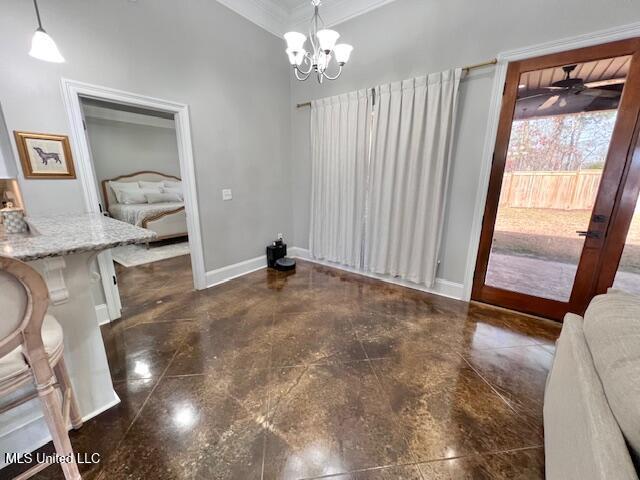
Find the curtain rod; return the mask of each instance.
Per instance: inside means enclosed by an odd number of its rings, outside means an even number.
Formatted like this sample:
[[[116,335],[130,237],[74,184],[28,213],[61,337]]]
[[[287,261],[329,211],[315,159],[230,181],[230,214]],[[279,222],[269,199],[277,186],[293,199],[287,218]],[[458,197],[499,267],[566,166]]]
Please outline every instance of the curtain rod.
[[[462,67],[462,71],[467,73],[473,69],[485,67],[498,64],[497,57],[492,59],[484,62],[468,65],[469,66]],[[305,102],[303,103],[297,103],[296,108],[310,107],[312,102]]]
[[[493,65],[496,65],[498,62],[497,58],[494,58],[487,61],[479,63],[469,65],[462,68],[463,71],[468,72],[473,69],[485,67]]]

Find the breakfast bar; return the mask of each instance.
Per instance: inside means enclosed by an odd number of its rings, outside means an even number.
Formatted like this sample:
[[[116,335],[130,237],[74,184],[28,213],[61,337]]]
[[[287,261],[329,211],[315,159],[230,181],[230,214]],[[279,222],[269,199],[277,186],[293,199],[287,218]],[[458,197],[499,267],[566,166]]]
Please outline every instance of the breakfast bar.
[[[97,214],[81,214],[26,218],[29,232],[18,234],[7,234],[0,236],[0,255],[10,257],[27,262],[42,274],[49,290],[50,302],[49,310],[63,327],[65,356],[66,362],[82,416],[85,421],[120,402],[113,388],[103,341],[91,292],[91,284],[99,280],[99,275],[92,271],[91,266],[98,254],[113,247],[136,243],[145,243],[156,238],[154,232]],[[0,415],[0,451],[31,451],[35,445],[46,443],[50,437],[42,416],[42,411],[36,399]]]

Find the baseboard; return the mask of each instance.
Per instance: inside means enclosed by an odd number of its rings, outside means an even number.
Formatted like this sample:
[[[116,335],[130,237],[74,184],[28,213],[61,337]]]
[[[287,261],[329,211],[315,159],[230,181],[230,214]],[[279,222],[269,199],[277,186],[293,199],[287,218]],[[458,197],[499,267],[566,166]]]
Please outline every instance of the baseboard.
[[[310,250],[298,247],[288,247],[287,252],[288,256],[295,258],[297,258],[307,260],[311,260]]]
[[[111,319],[109,313],[108,308],[106,304],[103,304],[95,306],[96,315],[100,326],[111,322]]]
[[[266,256],[263,255],[258,257],[220,268],[212,271],[206,272],[206,288],[214,286],[228,281],[241,276],[261,269],[266,268]]]
[[[316,259],[312,257],[308,249],[296,247],[290,247],[288,251],[289,256],[305,260],[357,274],[376,279],[389,283],[446,297],[458,300],[462,300],[464,296],[464,285],[439,278],[436,279],[434,287],[430,288],[408,281],[384,275],[367,272],[354,268],[331,262]]]
[[[18,427],[4,434],[0,439],[0,444],[5,452],[32,452],[40,448],[51,441],[51,436],[45,422],[43,415],[39,415]],[[114,390],[114,399],[98,409],[87,414],[81,418],[84,423],[116,405],[121,401]],[[0,469],[4,468],[7,464],[4,457],[0,458]],[[67,429],[71,430],[71,425],[69,424]]]
[[[334,263],[320,260],[312,258],[308,249],[297,247],[290,247],[288,250],[288,256],[305,260],[357,274],[413,289],[435,294],[459,300],[463,299],[464,293],[464,285],[443,279],[437,277],[434,287],[430,288],[408,281],[391,277],[387,275],[376,274]],[[210,271],[206,273],[206,282],[207,288],[212,287],[244,275],[261,269],[266,268],[266,256],[263,255],[258,257]]]
[[[460,283],[453,282],[440,278],[436,278],[434,288],[432,293],[434,293],[451,298],[459,300],[464,300],[464,285]]]

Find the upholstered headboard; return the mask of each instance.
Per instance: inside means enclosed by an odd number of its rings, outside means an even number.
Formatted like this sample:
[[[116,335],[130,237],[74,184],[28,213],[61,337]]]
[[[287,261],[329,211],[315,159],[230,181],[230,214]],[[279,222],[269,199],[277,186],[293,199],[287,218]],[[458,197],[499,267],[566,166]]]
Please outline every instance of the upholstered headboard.
[[[113,181],[118,182],[130,182],[134,183],[140,181],[157,182],[167,180],[181,181],[179,177],[174,176],[152,171],[140,171],[128,175],[124,175],[109,179],[102,180],[102,191],[105,204],[105,210],[109,211],[109,205],[117,203],[114,192],[109,186],[109,182]]]

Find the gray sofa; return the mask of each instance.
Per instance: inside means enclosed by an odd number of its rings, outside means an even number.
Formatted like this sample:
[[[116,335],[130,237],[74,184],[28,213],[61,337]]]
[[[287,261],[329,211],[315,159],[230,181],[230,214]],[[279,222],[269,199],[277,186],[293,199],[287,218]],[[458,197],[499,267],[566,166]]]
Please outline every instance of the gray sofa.
[[[544,402],[544,419],[546,478],[552,480],[637,480],[640,464],[640,297],[613,290],[594,298],[583,317],[568,313],[565,318],[552,367],[547,380]]]

